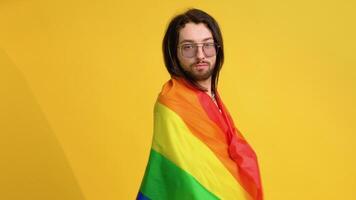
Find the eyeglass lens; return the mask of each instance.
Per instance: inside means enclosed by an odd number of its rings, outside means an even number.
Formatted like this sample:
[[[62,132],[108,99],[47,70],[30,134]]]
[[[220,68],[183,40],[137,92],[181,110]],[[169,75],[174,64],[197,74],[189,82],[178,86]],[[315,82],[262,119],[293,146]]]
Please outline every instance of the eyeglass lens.
[[[216,44],[214,43],[206,43],[202,45],[192,44],[186,44],[182,45],[181,49],[183,57],[191,58],[195,56],[197,52],[199,46],[202,46],[202,49],[206,57],[211,57],[215,55],[216,53]]]

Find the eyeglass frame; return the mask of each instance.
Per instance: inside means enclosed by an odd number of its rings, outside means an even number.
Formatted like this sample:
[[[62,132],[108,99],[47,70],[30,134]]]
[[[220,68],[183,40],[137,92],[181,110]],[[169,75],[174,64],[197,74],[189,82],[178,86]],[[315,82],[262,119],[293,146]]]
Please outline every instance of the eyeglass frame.
[[[193,56],[191,57],[187,57],[183,55],[182,48],[183,45],[192,45],[197,47],[202,47],[202,51],[206,57],[212,57],[217,55],[218,51],[221,46],[217,43],[213,42],[205,42],[201,43],[187,43],[178,45],[177,48],[178,48],[180,53],[182,57],[187,58],[192,58],[196,56],[198,49],[198,48],[196,50]],[[204,47],[205,44],[214,44],[215,48],[216,48],[215,51],[215,55],[209,56],[207,56],[205,52],[203,47]]]

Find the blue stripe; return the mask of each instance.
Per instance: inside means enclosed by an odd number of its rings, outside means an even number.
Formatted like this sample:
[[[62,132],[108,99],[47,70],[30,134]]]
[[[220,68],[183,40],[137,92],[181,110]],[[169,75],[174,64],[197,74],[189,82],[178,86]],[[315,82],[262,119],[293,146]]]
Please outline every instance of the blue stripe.
[[[140,192],[139,192],[137,197],[136,200],[149,200],[149,198],[145,196]]]

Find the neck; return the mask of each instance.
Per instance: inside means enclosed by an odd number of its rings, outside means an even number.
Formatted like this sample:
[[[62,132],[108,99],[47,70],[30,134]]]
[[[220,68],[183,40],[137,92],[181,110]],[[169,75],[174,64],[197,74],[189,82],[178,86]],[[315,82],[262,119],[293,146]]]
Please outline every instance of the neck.
[[[207,94],[210,96],[212,96],[211,85],[211,77],[208,78],[208,79],[200,81],[197,81],[197,83],[207,89]]]

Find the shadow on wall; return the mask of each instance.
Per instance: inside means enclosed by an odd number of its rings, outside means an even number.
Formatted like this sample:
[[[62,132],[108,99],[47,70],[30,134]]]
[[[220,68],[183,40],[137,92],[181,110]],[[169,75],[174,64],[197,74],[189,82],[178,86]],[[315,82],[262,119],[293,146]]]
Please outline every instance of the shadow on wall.
[[[0,79],[0,175],[0,199],[13,200],[64,200],[80,200],[84,198],[62,149],[55,135],[52,131],[40,107],[26,82],[25,78],[4,51],[0,49],[0,64],[1,68]]]

